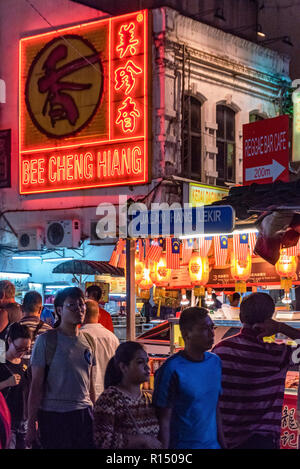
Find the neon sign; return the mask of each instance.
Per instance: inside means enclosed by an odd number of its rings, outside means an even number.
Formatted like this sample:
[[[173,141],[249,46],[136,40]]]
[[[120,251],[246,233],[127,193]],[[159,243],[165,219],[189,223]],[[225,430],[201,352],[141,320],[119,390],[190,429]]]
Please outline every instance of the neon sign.
[[[148,180],[148,14],[145,9],[140,12],[102,20],[22,39],[20,43],[20,77],[19,100],[20,107],[19,142],[20,194],[27,194],[121,185],[142,184]]]

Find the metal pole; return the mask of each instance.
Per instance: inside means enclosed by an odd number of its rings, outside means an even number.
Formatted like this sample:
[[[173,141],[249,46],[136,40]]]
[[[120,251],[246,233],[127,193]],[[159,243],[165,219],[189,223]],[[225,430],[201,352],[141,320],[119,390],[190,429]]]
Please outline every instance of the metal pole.
[[[127,331],[126,335],[127,341],[134,341],[136,337],[135,312],[136,299],[135,296],[135,240],[131,239],[127,239],[126,242],[126,293],[127,297],[126,308],[126,316]]]

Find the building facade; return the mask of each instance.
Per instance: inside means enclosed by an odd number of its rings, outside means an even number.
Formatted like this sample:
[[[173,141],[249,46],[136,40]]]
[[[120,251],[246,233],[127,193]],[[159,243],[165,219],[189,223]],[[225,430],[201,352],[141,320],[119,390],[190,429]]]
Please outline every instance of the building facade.
[[[181,14],[166,6],[149,11],[149,47],[148,52],[150,63],[146,79],[148,102],[146,111],[149,117],[147,140],[149,144],[149,172],[144,182],[103,185],[100,180],[96,185],[61,191],[59,183],[54,191],[24,191],[20,194],[19,178],[26,177],[36,171],[36,165],[25,170],[19,162],[22,147],[22,133],[26,125],[20,117],[22,109],[22,81],[28,78],[22,75],[22,61],[20,57],[20,39],[39,37],[47,32],[53,37],[61,37],[61,29],[108,18],[105,13],[67,0],[59,0],[59,9],[53,0],[36,1],[34,10],[28,3],[13,0],[0,2],[0,17],[2,33],[0,75],[6,85],[6,102],[0,102],[0,132],[9,132],[10,146],[3,147],[2,160],[8,165],[6,157],[10,157],[10,182],[1,188],[0,209],[0,242],[1,246],[0,271],[31,272],[33,282],[68,281],[68,276],[54,275],[51,268],[32,261],[13,261],[12,254],[18,252],[18,233],[40,228],[45,233],[49,220],[79,220],[81,227],[79,250],[59,250],[60,255],[97,260],[109,260],[112,247],[94,246],[91,240],[91,222],[97,220],[96,210],[99,203],[118,204],[120,195],[133,200],[143,200],[148,206],[152,202],[186,202],[185,189],[192,181],[206,185],[228,187],[242,182],[242,125],[252,120],[276,116],[278,112],[277,101],[281,88],[289,82],[289,63],[287,58],[272,51]],[[68,147],[74,145],[68,136],[60,140]],[[48,136],[50,148],[54,151],[58,145]],[[40,139],[40,129],[35,125],[34,136]],[[54,250],[44,248],[43,253],[50,256]],[[101,101],[99,109],[105,109],[105,101]],[[133,69],[138,77],[140,67]],[[41,51],[35,46],[37,55]],[[48,160],[53,156],[47,153]],[[94,124],[91,117],[90,127]],[[45,173],[41,172],[41,181]]]

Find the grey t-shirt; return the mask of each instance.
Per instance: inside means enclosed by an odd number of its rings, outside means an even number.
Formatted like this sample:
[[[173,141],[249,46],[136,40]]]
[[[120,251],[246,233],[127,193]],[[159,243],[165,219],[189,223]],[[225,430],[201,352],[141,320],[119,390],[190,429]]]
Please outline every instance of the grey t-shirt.
[[[66,412],[83,409],[93,405],[90,396],[90,380],[92,367],[95,363],[95,358],[89,344],[83,334],[74,337],[68,336],[57,330],[57,346],[47,376],[45,390],[40,408],[45,411],[62,412]],[[32,353],[31,362],[32,366],[46,367],[46,355],[45,353],[47,332],[37,337]]]

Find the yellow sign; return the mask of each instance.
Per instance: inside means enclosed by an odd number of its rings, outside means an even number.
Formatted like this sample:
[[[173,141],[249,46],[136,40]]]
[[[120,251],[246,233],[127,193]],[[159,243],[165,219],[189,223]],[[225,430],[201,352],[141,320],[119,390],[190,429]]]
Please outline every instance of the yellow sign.
[[[189,202],[191,206],[196,207],[205,205],[209,205],[216,201],[220,200],[228,195],[229,190],[222,188],[217,188],[213,186],[208,186],[200,184],[189,184]]]

